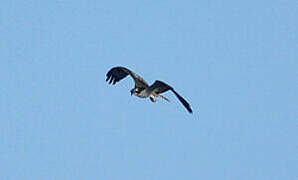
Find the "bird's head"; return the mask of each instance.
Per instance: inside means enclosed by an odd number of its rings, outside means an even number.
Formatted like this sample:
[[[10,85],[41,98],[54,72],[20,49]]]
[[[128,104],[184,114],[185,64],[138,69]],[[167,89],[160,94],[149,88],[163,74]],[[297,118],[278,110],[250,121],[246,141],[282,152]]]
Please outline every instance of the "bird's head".
[[[141,89],[136,87],[132,89],[131,88],[130,94],[131,92],[131,95],[139,94],[141,91]]]

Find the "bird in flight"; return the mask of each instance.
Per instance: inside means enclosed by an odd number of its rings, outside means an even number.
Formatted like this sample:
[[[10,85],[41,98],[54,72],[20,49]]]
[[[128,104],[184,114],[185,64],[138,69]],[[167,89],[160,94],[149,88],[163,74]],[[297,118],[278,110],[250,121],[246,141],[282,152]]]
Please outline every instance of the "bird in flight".
[[[160,94],[163,93],[169,90],[171,90],[185,107],[189,113],[192,113],[192,110],[188,102],[180,95],[170,86],[162,81],[156,80],[153,84],[149,86],[147,82],[141,77],[137,74],[130,70],[124,67],[120,67],[115,67],[109,70],[107,74],[106,75],[106,81],[109,81],[109,84],[115,84],[124,78],[128,75],[130,75],[133,79],[135,83],[135,87],[130,91],[131,95],[134,95],[141,98],[145,98],[149,97],[152,102],[156,102],[156,97],[158,97],[167,101],[170,101],[165,97]]]

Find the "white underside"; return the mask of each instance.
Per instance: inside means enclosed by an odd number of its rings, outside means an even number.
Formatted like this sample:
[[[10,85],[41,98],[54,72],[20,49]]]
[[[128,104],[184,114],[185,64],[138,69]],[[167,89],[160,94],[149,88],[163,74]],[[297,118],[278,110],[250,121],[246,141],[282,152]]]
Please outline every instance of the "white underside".
[[[148,89],[145,89],[138,94],[133,94],[141,98],[146,98],[150,96],[151,92],[148,91]]]
[[[155,96],[159,96],[157,95],[152,94],[152,90],[151,92],[149,89],[145,89],[138,94],[133,94],[136,96],[141,98],[145,98],[150,97],[151,101],[156,102]]]

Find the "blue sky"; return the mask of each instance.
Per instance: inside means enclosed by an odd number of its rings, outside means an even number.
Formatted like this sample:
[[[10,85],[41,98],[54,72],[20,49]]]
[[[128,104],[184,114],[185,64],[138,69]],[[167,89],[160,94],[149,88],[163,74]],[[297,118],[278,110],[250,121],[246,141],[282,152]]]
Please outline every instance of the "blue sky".
[[[37,1],[3,0],[0,7],[0,159],[0,179],[11,180],[21,179],[25,180],[80,179],[147,180],[155,179],[188,180],[240,180],[292,180],[298,177],[297,153],[298,141],[297,121],[298,113],[297,93],[298,41],[298,3],[293,0],[235,1],[203,1],[185,0],[138,1],[74,0]],[[129,91],[133,86],[133,81],[128,77],[115,86],[108,85],[105,81],[105,73],[115,65],[126,66],[142,76],[151,84],[157,79],[162,80],[173,86],[184,97],[189,101],[194,111],[190,116],[174,95],[169,92],[165,94],[172,102],[159,101],[153,104],[149,99],[140,99],[130,95]]]

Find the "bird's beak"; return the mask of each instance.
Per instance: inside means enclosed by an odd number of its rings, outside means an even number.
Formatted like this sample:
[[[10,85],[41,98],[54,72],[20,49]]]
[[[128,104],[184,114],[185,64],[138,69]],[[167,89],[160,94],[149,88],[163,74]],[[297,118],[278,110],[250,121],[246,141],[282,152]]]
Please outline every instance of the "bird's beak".
[[[130,91],[132,97],[133,94],[133,93],[134,92]]]

